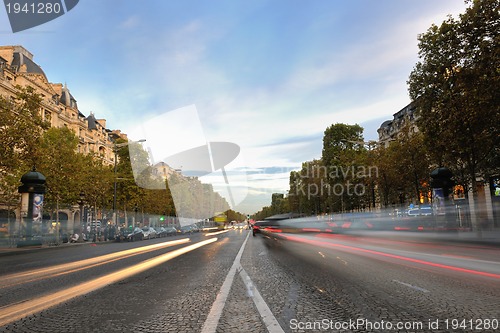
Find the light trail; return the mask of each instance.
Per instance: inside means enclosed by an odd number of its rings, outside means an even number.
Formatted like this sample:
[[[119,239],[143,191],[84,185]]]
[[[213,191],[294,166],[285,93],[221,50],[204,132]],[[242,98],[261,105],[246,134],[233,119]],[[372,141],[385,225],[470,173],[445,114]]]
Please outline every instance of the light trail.
[[[217,241],[217,238],[211,238],[164,254],[135,265],[77,285],[73,287],[33,299],[24,301],[17,304],[4,307],[0,309],[0,327],[1,327],[30,315],[43,311],[75,298],[92,292],[145,271],[179,256],[211,243]]]
[[[217,235],[229,232],[229,230],[222,230],[222,231],[210,233],[205,234],[205,236],[210,236]]]
[[[379,256],[387,257],[404,261],[416,263],[428,266],[431,266],[444,269],[456,271],[471,274],[489,277],[491,278],[500,279],[500,274],[491,273],[447,265],[432,262],[388,253],[361,248],[345,245],[332,243],[323,241],[311,240],[295,236],[287,235],[281,236],[289,240],[318,246],[334,248],[338,248],[348,250],[355,252],[367,253]]]
[[[53,266],[17,273],[9,274],[1,277],[2,282],[0,289],[49,278],[72,273],[112,262],[118,260],[124,259],[129,257],[154,251],[164,248],[178,245],[190,242],[190,238],[184,238],[182,239],[160,243],[122,251],[101,256]]]

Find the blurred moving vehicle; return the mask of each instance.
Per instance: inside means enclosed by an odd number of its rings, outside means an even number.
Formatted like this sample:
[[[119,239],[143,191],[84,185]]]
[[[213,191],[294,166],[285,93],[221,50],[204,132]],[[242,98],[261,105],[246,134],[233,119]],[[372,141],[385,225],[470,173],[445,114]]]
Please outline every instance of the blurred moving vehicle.
[[[282,232],[281,228],[285,226],[290,230],[288,231],[295,230],[302,228],[299,222],[293,227],[288,226],[288,222],[293,221],[298,221],[293,219],[302,217],[302,214],[292,213],[286,213],[284,214],[279,214],[268,217],[263,220],[254,222],[252,225],[252,232],[254,237],[257,233],[261,233],[263,230],[271,232]],[[311,225],[309,222],[309,226]]]
[[[252,229],[252,233],[254,237],[257,233],[261,233],[263,231],[261,230],[277,229],[277,228],[279,224],[277,220],[264,220],[262,221],[258,221],[253,224]]]

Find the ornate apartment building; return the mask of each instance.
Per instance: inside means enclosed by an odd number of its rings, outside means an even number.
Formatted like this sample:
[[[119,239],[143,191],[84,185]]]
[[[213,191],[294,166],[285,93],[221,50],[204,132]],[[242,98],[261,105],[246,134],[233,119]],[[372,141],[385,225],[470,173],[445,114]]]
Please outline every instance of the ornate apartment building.
[[[16,86],[31,87],[43,97],[41,113],[43,119],[49,122],[52,127],[67,127],[73,130],[79,139],[78,151],[84,153],[98,153],[106,163],[114,164],[113,140],[119,137],[127,137],[119,131],[112,131],[106,128],[106,119],[96,119],[92,112],[86,117],[78,108],[77,102],[67,86],[60,83],[51,83],[40,66],[33,61],[33,55],[22,46],[0,46],[0,95],[9,98],[13,98],[17,91]]]
[[[500,176],[490,177],[490,179],[485,179],[481,176],[477,177],[478,186],[477,191],[479,199],[479,203],[474,203],[472,188],[471,185],[468,195],[468,211],[471,212],[470,217],[470,225],[476,226],[479,222],[475,220],[480,218],[484,221],[484,224],[490,226],[494,224],[496,227],[500,226]],[[391,141],[397,141],[404,127],[408,126],[410,133],[415,133],[419,131],[417,124],[417,116],[415,103],[412,102],[393,115],[393,119],[383,122],[378,130],[379,142],[380,146],[388,147]],[[454,199],[458,202],[465,201],[464,190],[462,186],[456,186]],[[474,212],[478,212],[477,217]],[[463,207],[467,205],[462,203]]]
[[[397,140],[398,136],[401,132],[402,128],[409,125],[409,129],[411,133],[418,132],[418,128],[416,124],[416,108],[414,103],[410,103],[402,109],[393,115],[393,119],[383,122],[378,130],[377,130],[379,138],[379,144],[387,147],[391,141]]]
[[[34,62],[32,53],[21,46],[0,46],[0,95],[8,99],[15,97],[18,87],[32,87],[34,91],[42,96],[41,116],[53,127],[67,127],[75,132],[79,140],[78,151],[82,153],[97,153],[106,164],[114,165],[114,141],[119,138],[127,139],[126,135],[117,130],[109,130],[106,126],[106,119],[97,119],[91,111],[87,117],[78,109],[77,101],[71,93],[66,84],[56,83],[51,83],[40,66]],[[73,229],[73,221],[78,220],[80,215],[79,209],[62,210],[63,218],[66,218],[64,227],[68,231]],[[0,203],[0,221],[2,218],[7,208]],[[16,211],[17,219],[20,213]]]

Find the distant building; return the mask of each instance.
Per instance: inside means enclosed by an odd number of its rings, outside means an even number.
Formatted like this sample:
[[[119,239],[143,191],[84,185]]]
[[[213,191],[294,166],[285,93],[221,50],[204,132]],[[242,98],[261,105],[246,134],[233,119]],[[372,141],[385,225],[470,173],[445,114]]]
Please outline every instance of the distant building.
[[[391,141],[397,140],[397,139],[400,134],[403,127],[408,126],[411,133],[418,132],[418,128],[416,124],[417,117],[416,114],[416,105],[412,102],[399,111],[393,115],[393,119],[383,122],[378,130],[377,130],[379,138],[379,143],[384,146],[387,147]]]
[[[172,174],[177,173],[175,172],[180,172],[170,167],[169,165],[162,161],[157,163],[153,166],[153,174],[157,176],[159,176],[164,180],[168,180]]]

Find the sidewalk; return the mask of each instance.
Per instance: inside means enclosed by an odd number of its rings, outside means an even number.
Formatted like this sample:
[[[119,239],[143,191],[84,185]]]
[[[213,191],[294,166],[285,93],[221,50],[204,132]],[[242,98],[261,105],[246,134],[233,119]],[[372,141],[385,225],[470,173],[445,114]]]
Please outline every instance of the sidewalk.
[[[114,241],[104,241],[100,242],[88,242],[66,243],[61,243],[57,245],[45,245],[29,247],[29,246],[19,248],[15,246],[10,247],[5,244],[0,244],[0,257],[13,255],[27,253],[32,253],[36,252],[57,249],[66,248],[85,245],[90,246],[94,246],[102,244],[112,243]]]

